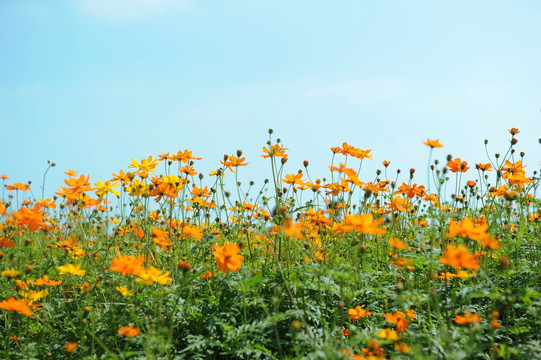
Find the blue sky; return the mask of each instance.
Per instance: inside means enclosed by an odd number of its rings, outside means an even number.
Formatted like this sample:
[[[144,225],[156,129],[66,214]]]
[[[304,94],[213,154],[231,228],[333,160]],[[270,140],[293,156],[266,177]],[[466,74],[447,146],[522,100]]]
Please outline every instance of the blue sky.
[[[204,158],[195,168],[206,173],[217,166],[224,153],[232,154],[241,148],[250,165],[241,171],[241,180],[270,178],[270,167],[260,155],[271,127],[291,153],[286,172],[295,174],[305,159],[310,160],[312,176],[327,177],[332,147],[346,142],[362,149],[371,149],[375,160],[367,162],[360,179],[371,181],[382,160],[391,160],[390,170],[418,168],[417,182],[423,182],[429,149],[421,143],[428,138],[439,139],[446,147],[436,150],[433,157],[442,160],[450,153],[471,163],[486,162],[483,139],[489,139],[489,153],[506,151],[510,136],[507,129],[519,127],[517,151],[525,151],[528,175],[541,163],[541,46],[541,3],[537,1],[421,1],[225,0],[22,0],[0,2],[0,130],[3,146],[0,155],[0,174],[8,174],[11,182],[32,180],[36,196],[41,193],[39,186],[49,159],[59,165],[49,173],[46,190],[50,196],[62,183],[64,169],[71,169],[91,176],[91,182],[108,179],[121,168],[127,169],[132,159],[187,149]]]

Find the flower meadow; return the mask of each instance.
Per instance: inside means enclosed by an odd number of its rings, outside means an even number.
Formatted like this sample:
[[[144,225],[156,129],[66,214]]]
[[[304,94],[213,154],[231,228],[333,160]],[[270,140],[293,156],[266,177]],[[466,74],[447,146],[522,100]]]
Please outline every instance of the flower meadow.
[[[31,184],[12,181],[13,174],[0,176],[3,183],[0,204],[0,359],[511,359],[541,359],[541,201],[537,192],[540,182],[538,164],[525,164],[525,154],[516,152],[519,129],[510,129],[510,146],[500,154],[483,154],[481,159],[437,158],[443,146],[439,140],[426,140],[427,169],[389,172],[390,161],[384,160],[376,174],[363,173],[362,163],[375,160],[376,155],[346,143],[331,148],[328,174],[311,174],[308,160],[300,170],[289,171],[287,147],[269,129],[269,139],[259,155],[268,161],[268,179],[259,185],[243,180],[249,173],[248,157],[239,150],[219,160],[220,167],[206,175],[197,171],[202,158],[188,150],[135,160],[108,180],[96,181],[71,169],[65,170],[66,179],[52,198],[36,197]],[[50,161],[44,179],[55,164]]]

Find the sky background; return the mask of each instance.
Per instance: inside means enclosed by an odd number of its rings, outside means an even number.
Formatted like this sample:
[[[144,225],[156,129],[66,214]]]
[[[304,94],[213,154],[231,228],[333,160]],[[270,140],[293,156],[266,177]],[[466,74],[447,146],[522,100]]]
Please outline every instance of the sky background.
[[[0,0],[0,133],[3,149],[0,153],[0,173],[10,176],[8,183],[32,181],[35,196],[41,195],[41,179],[49,159],[59,165],[48,173],[46,192],[49,197],[62,185],[66,168],[90,175],[91,182],[110,179],[112,174],[127,168],[132,160],[187,149],[204,159],[196,164],[196,170],[206,173],[218,167],[222,156],[242,149],[250,166],[241,169],[240,179],[261,181],[272,174],[267,160],[260,157],[271,127],[290,152],[285,173],[296,173],[308,159],[312,177],[327,177],[332,154],[329,148],[345,142],[362,149],[371,149],[375,159],[364,164],[360,180],[371,181],[382,160],[391,160],[390,171],[402,168],[405,182],[410,167],[419,169],[415,181],[424,183],[429,148],[422,144],[427,138],[440,140],[445,147],[434,151],[433,159],[444,160],[448,153],[470,162],[488,162],[484,149],[484,138],[489,140],[489,154],[504,153],[508,149],[511,127],[519,128],[517,151],[525,151],[528,176],[541,163],[541,20],[541,1],[460,1],[186,0]],[[477,175],[470,169],[469,178]]]

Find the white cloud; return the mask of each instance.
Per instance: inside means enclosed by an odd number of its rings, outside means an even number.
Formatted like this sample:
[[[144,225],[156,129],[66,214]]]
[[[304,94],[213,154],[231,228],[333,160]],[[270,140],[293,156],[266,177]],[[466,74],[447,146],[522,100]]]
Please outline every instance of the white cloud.
[[[189,6],[192,0],[72,0],[75,5],[82,11],[92,16],[100,18],[104,20],[113,21],[137,20],[152,17],[164,15],[186,10]]]

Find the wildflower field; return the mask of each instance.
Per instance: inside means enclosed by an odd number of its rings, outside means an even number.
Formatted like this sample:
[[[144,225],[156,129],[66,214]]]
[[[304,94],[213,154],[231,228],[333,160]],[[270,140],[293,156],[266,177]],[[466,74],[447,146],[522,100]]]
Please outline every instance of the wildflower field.
[[[0,223],[0,359],[505,359],[541,359],[541,212],[539,163],[523,164],[524,154],[515,151],[519,130],[510,128],[510,147],[495,155],[483,154],[480,159],[439,158],[440,141],[427,139],[427,169],[388,173],[390,161],[384,160],[376,174],[365,174],[361,165],[378,155],[347,144],[331,148],[328,174],[311,174],[308,160],[299,171],[287,171],[288,150],[269,129],[269,140],[260,154],[245,155],[240,150],[219,160],[222,166],[208,174],[198,173],[199,154],[186,150],[133,161],[109,179],[98,181],[70,169],[54,197],[45,199],[28,184],[14,181],[17,174],[1,174]],[[249,183],[249,157],[264,157],[268,162],[268,179],[262,184]],[[44,179],[55,164],[49,163]]]

